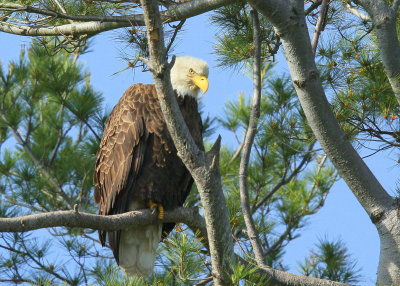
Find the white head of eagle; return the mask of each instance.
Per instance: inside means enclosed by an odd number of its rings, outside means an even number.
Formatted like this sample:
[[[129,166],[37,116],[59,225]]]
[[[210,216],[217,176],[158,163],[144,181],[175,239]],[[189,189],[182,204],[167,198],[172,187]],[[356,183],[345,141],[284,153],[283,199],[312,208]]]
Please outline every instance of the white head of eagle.
[[[171,70],[171,80],[172,86],[179,96],[186,96],[184,95],[194,96],[198,95],[200,89],[204,94],[208,89],[209,84],[207,79],[209,74],[209,68],[206,62],[200,59],[188,56],[182,56],[180,57],[176,57],[174,65]]]

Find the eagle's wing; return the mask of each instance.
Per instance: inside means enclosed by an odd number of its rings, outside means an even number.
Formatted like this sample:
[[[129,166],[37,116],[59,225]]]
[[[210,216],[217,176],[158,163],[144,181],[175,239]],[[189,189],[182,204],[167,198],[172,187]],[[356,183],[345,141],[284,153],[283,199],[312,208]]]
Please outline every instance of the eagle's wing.
[[[154,85],[147,85],[137,84],[130,87],[124,94],[120,101],[114,108],[107,122],[97,155],[97,158],[94,175],[94,184],[95,190],[94,194],[95,202],[99,204],[99,214],[105,215],[122,213],[126,211],[128,201],[129,193],[133,188],[138,175],[142,167],[148,141],[149,134],[159,131],[160,127],[160,112]],[[114,252],[118,254],[118,248],[120,231],[109,233],[110,246]],[[107,234],[103,231],[100,231],[100,240],[104,246]]]

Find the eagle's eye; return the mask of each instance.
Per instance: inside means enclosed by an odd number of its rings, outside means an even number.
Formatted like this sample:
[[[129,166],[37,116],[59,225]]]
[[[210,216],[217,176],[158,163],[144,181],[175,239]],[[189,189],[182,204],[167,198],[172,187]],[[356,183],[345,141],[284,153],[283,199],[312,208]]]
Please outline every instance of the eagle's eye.
[[[190,67],[189,72],[192,76],[194,73],[195,73],[193,69],[191,68]]]

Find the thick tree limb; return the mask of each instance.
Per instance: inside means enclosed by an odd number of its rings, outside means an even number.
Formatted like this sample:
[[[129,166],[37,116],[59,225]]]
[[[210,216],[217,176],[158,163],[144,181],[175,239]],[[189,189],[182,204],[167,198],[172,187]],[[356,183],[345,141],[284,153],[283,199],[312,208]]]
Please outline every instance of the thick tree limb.
[[[265,266],[265,261],[263,252],[256,227],[252,216],[252,212],[250,207],[250,203],[247,180],[248,175],[247,172],[251,151],[256,133],[260,114],[261,92],[262,85],[261,74],[261,51],[260,28],[258,13],[255,9],[251,8],[251,13],[253,25],[253,44],[254,48],[253,65],[253,93],[252,104],[250,112],[250,117],[248,126],[243,143],[243,146],[239,170],[239,181],[241,205],[248,236],[254,252],[256,261],[258,266],[263,267]]]
[[[269,278],[268,283],[269,286],[350,286],[349,284],[333,281],[303,276],[298,275],[278,270],[268,267],[266,267],[259,270],[260,275],[264,275]],[[246,264],[243,260],[242,263]]]
[[[108,230],[116,230],[128,227],[145,225],[161,221],[157,218],[157,214],[152,214],[151,210],[143,210],[133,211],[117,215],[104,216],[80,212],[74,210],[68,211],[61,211],[44,213],[24,216],[11,218],[0,218],[0,232],[22,232],[53,227],[77,227]],[[207,237],[206,223],[203,217],[199,213],[199,211],[197,207],[190,208],[179,207],[171,211],[165,212],[165,216],[162,222],[180,222],[189,226],[193,232],[199,233],[200,237]],[[300,276],[268,268],[259,270],[260,274],[271,276],[272,281],[292,281],[284,285],[322,285],[343,286],[347,284]],[[296,279],[304,279],[304,283],[298,284],[294,284]],[[242,263],[247,264],[243,259]]]
[[[27,26],[11,24],[3,22],[0,22],[0,31],[8,33],[13,34],[24,36],[66,36],[93,35],[101,33],[107,31],[123,27],[131,26],[125,23],[115,22],[96,22],[92,21],[92,22],[77,23],[60,25],[57,26],[45,27],[39,25],[37,26]]]
[[[371,21],[371,18],[366,14],[362,12],[358,9],[354,7],[350,4],[350,1],[348,1],[348,2],[344,4],[346,8],[347,11],[364,21],[368,21],[367,22]]]
[[[83,15],[73,15],[45,9],[41,9],[30,6],[12,3],[0,3],[0,10],[14,10],[30,12],[50,16],[77,21],[82,21],[82,23],[75,23],[52,26],[34,25],[27,26],[8,23],[4,22],[0,22],[0,31],[8,33],[26,36],[67,36],[94,35],[103,32],[123,27],[136,26],[144,26],[144,18],[142,14],[122,16],[105,16]],[[191,1],[169,6],[168,10],[161,13],[161,19],[163,23],[172,22],[182,20],[213,10],[228,4],[241,1],[242,0],[193,0]]]
[[[387,193],[350,143],[341,129],[334,115],[326,98],[314,59],[305,20],[303,4],[298,1],[282,1],[282,5],[278,6],[273,5],[274,1],[250,0],[272,23],[278,34],[282,36],[282,40],[292,79],[301,104],[312,130],[328,156],[339,172],[341,176],[347,183],[367,212],[372,217],[379,216],[382,212],[393,204],[393,200]]]
[[[393,8],[389,6],[385,1],[381,0],[371,1],[363,0],[358,3],[367,11],[371,18],[375,28],[378,46],[380,50],[380,54],[385,70],[387,76],[389,80],[390,84],[399,104],[400,104],[400,45],[397,32],[397,13],[399,1],[393,2]]]
[[[171,211],[165,212],[165,216],[163,220],[159,220],[156,214],[152,214],[150,210],[143,210],[133,211],[122,214],[105,216],[81,212],[75,210],[50,212],[10,218],[0,218],[0,232],[23,232],[45,228],[65,226],[63,227],[77,227],[111,231],[121,229],[128,227],[138,226],[150,224],[157,222],[180,222],[186,224],[194,231],[200,232],[201,236],[206,237],[206,228],[204,219],[199,213],[198,208],[188,208],[180,207]]]
[[[381,241],[381,252],[378,273],[378,284],[387,285],[400,285],[400,257],[398,249],[400,243],[399,232],[400,234],[399,219],[394,214],[398,207],[395,201],[385,190],[350,143],[341,129],[334,115],[326,98],[314,60],[304,14],[304,6],[302,2],[294,0],[282,1],[282,5],[276,6],[274,1],[250,0],[252,4],[272,22],[278,35],[281,36],[286,58],[288,62],[292,79],[298,96],[309,124],[321,145],[341,176],[346,182],[373,222],[377,227]],[[387,41],[397,43],[397,34],[388,33],[384,35],[393,38]],[[370,5],[379,5],[374,1],[370,1]],[[397,45],[392,48],[397,50]]]
[[[208,238],[213,269],[213,277],[215,285],[224,285],[228,279],[228,275],[230,268],[230,264],[234,260],[233,249],[233,240],[231,235],[231,231],[228,211],[222,190],[221,177],[219,171],[219,160],[220,136],[210,152],[206,153],[200,150],[192,138],[180,111],[173,92],[170,80],[170,66],[166,61],[167,56],[164,44],[164,36],[157,4],[156,0],[141,0],[142,7],[144,11],[144,17],[147,29],[147,35],[150,57],[151,61],[146,61],[152,73],[162,111],[179,156],[192,175],[198,188],[202,203],[207,227]],[[192,1],[188,3],[193,3],[197,1]]]

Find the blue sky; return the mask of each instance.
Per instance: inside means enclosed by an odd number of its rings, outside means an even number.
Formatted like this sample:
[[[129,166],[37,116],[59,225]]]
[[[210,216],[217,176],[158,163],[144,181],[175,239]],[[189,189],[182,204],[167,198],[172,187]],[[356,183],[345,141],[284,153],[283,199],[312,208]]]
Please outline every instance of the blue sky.
[[[290,243],[286,250],[284,265],[289,266],[291,272],[297,273],[297,262],[302,261],[319,238],[342,239],[362,270],[363,281],[361,285],[373,285],[376,275],[379,253],[379,241],[376,229],[365,212],[355,198],[344,182],[341,180],[335,184],[327,198],[326,203],[319,213],[308,219],[308,223],[301,233],[301,237]],[[210,66],[210,87],[203,101],[205,106],[204,111],[214,116],[219,116],[223,114],[224,103],[229,100],[235,100],[240,92],[244,92],[248,95],[252,93],[252,82],[237,71],[217,67],[216,58],[212,48],[215,42],[215,36],[217,32],[210,24],[207,15],[202,15],[188,20],[177,42],[174,54],[179,55],[189,55],[201,58],[207,61]],[[116,72],[125,68],[126,63],[122,58],[126,47],[117,39],[121,36],[121,32],[107,32],[92,39],[91,52],[80,57],[80,61],[91,74],[91,81],[96,90],[102,92],[106,100],[106,105],[109,110],[114,106],[127,87],[136,82],[151,83],[151,74],[130,70],[113,75]],[[367,163],[386,189],[393,193],[398,174],[395,162],[388,157],[393,154],[379,154],[367,159]],[[0,59],[3,65],[19,57],[21,45],[29,46],[30,38],[11,35],[0,33]],[[232,136],[223,130],[219,130],[223,137],[223,143],[233,148],[236,146]],[[288,69],[281,55],[278,64],[277,74],[288,73]]]

